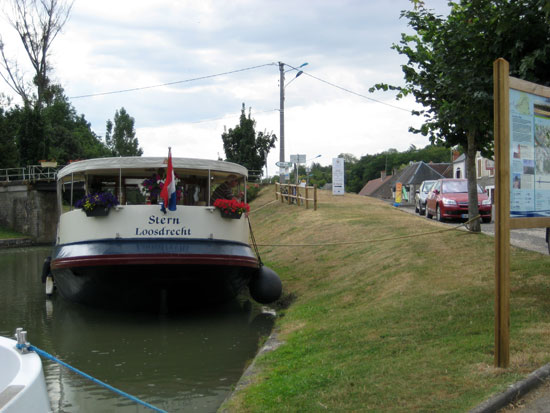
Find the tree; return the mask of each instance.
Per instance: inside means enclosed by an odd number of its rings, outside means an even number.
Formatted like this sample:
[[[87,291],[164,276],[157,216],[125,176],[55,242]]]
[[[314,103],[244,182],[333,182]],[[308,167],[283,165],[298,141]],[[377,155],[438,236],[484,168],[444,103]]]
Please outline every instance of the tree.
[[[402,66],[406,85],[402,87],[383,84],[375,85],[371,90],[398,90],[397,99],[410,94],[425,108],[412,113],[425,119],[420,129],[410,128],[410,131],[428,136],[432,142],[442,142],[448,146],[460,145],[466,148],[466,154],[469,200],[469,213],[472,218],[478,214],[475,156],[478,150],[485,156],[491,156],[493,143],[492,62],[501,56],[509,60],[512,75],[547,85],[550,76],[544,67],[548,65],[550,58],[549,48],[550,30],[548,15],[550,8],[546,0],[462,0],[458,2],[449,2],[450,12],[446,19],[425,8],[422,1],[414,1],[414,10],[401,12],[416,33],[412,35],[402,34],[400,43],[393,45],[394,50],[408,57],[408,63]],[[480,232],[480,224],[478,219],[471,224],[470,230]]]
[[[36,95],[30,91],[30,83],[25,77],[17,62],[9,59],[5,49],[5,44],[0,33],[0,75],[4,80],[21,98],[25,106],[41,107],[51,96],[47,94],[50,84],[48,73],[51,69],[48,59],[51,45],[59,32],[61,31],[69,16],[73,2],[68,3],[61,0],[10,0],[11,8],[11,13],[3,9],[8,21],[17,32],[34,71],[32,82],[36,88]]]
[[[55,97],[50,105],[41,109],[27,106],[20,107],[16,106],[4,111],[0,110],[0,143],[3,148],[3,152],[0,156],[0,164],[4,167],[35,165],[41,160],[55,160],[60,164],[65,164],[70,160],[109,156],[110,152],[97,136],[91,130],[90,125],[82,115],[78,115],[65,96],[61,93]]]
[[[442,145],[429,145],[418,150],[413,144],[409,149],[403,152],[399,152],[393,148],[378,154],[364,156],[350,167],[350,173],[346,185],[346,191],[355,192],[359,192],[369,180],[380,178],[382,171],[391,176],[393,170],[397,169],[402,165],[407,165],[411,162],[418,162],[422,161],[426,163],[432,162],[437,163],[446,162],[450,162],[450,150]]]
[[[0,168],[12,168],[18,166],[19,154],[18,154],[15,130],[16,126],[12,119],[13,117],[10,113],[6,113],[4,109],[0,107],[0,146],[2,149],[0,152]]]
[[[234,129],[230,129],[222,134],[222,138],[227,161],[236,163],[244,166],[250,170],[259,170],[263,175],[263,169],[266,163],[267,157],[270,149],[274,147],[277,137],[273,133],[261,132],[255,133],[256,122],[251,117],[250,111],[247,117],[245,111],[245,105],[243,102],[240,119],[240,123]]]
[[[138,138],[134,137],[136,133],[134,127],[135,120],[126,111],[123,107],[115,112],[114,121],[114,130],[113,127],[113,122],[109,119],[106,124],[106,144],[114,156],[141,156],[144,152],[139,146]]]

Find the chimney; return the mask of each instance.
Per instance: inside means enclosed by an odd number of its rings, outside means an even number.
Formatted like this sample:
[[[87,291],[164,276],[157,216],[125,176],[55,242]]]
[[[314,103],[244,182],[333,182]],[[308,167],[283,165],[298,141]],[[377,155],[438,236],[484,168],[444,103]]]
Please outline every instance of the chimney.
[[[384,170],[385,171],[381,171],[381,176],[382,182],[386,177],[386,171]]]

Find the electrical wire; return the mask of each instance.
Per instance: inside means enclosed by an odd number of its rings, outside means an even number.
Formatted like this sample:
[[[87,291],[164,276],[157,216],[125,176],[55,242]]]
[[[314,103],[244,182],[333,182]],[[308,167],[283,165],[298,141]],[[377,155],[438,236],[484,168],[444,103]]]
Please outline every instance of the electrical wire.
[[[132,88],[113,91],[82,95],[68,97],[71,99],[77,99],[100,96],[124,93],[174,85],[208,79],[221,76],[252,70],[268,66],[278,65],[274,62],[265,64],[215,74],[194,78],[154,85]],[[295,70],[299,70],[303,74],[321,82],[350,94],[381,104],[410,113],[411,110],[385,102],[375,99],[354,91],[313,75],[303,70],[284,63],[287,66]],[[217,119],[207,120],[192,122],[194,123],[208,122],[214,120],[219,120],[224,118]]]
[[[359,97],[378,103],[397,109],[411,113],[411,110],[407,109],[394,105],[372,98],[351,90],[338,85],[313,75],[300,69],[291,66],[287,64],[284,64],[296,70],[300,70],[303,74],[323,83],[341,90]]]
[[[277,63],[269,63],[267,64],[259,65],[231,71],[210,75],[194,78],[171,82],[155,85],[146,86],[120,90],[114,91],[83,95],[69,97],[69,99],[77,99],[91,97],[100,96],[123,93],[161,87],[190,82],[212,78],[225,75],[237,73],[250,70],[257,69],[263,67],[275,65]]]

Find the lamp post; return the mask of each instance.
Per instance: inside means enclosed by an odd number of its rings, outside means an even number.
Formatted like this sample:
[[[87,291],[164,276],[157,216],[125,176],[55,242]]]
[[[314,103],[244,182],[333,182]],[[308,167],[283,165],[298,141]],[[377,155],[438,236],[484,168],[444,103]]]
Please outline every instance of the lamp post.
[[[309,185],[309,181],[310,169],[308,172],[308,168],[306,166],[306,185]],[[313,160],[318,158],[322,156],[321,154],[318,155],[310,159],[306,160],[306,163]]]
[[[284,92],[287,85],[284,84],[285,80],[285,71],[284,69],[285,63],[279,61],[280,81],[279,79],[280,91],[280,137],[280,162],[285,162],[285,148],[284,119],[284,106],[285,96]],[[280,171],[280,183],[284,183],[284,172]],[[300,70],[292,80],[287,84],[289,84],[304,72]],[[306,62],[298,67],[301,68],[309,64]],[[289,70],[298,70],[293,68]]]

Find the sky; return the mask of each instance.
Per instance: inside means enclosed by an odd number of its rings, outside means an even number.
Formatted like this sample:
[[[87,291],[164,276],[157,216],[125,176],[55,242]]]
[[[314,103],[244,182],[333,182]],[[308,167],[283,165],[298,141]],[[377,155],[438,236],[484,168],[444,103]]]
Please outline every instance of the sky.
[[[408,30],[406,19],[400,19],[400,11],[412,8],[410,0],[308,0],[301,2],[282,0],[154,0],[75,0],[69,19],[51,47],[51,78],[62,85],[76,111],[86,117],[95,133],[104,138],[106,122],[122,107],[135,119],[136,136],[145,156],[166,156],[170,146],[173,156],[210,159],[225,158],[221,136],[224,130],[238,126],[242,103],[256,122],[256,130],[280,135],[280,111],[279,62],[285,63],[284,111],[285,161],[293,154],[306,155],[307,163],[315,162],[328,166],[340,153],[348,153],[358,158],[393,148],[402,151],[413,145],[420,148],[430,143],[426,137],[408,132],[409,126],[418,126],[421,119],[409,113],[417,107],[412,98],[396,101],[393,93],[369,93],[368,89],[378,82],[404,85],[401,65],[407,61],[390,47]],[[25,64],[20,42],[4,23],[2,31],[8,54]],[[280,144],[278,140],[268,156],[267,168],[269,176],[279,173],[275,163],[280,160]],[[445,14],[447,0],[425,0],[425,6]],[[296,78],[296,68],[307,62],[302,75]],[[10,92],[3,84],[0,91]]]

